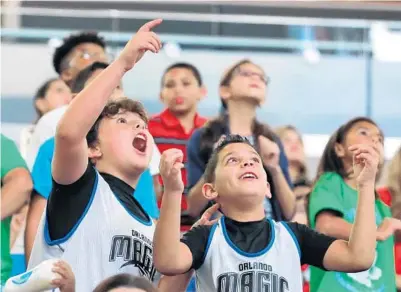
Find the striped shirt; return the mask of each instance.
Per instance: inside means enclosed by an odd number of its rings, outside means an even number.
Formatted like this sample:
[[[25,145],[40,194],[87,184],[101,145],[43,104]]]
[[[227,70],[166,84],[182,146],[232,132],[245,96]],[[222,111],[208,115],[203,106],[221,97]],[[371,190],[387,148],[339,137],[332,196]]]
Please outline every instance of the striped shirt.
[[[184,167],[181,172],[182,173],[182,177],[185,187],[181,205],[182,215],[186,215],[185,211],[187,208],[187,203],[185,195],[188,194],[186,169],[187,155],[187,143],[194,130],[203,126],[207,120],[197,114],[194,119],[194,127],[188,132],[185,131],[177,117],[167,109],[162,112],[152,117],[148,124],[149,130],[153,137],[158,148],[161,154],[168,149],[175,148],[180,149],[184,155],[183,164],[184,162]],[[192,225],[191,221],[186,224],[182,217],[182,225]],[[159,179],[162,186],[163,186],[162,178]]]

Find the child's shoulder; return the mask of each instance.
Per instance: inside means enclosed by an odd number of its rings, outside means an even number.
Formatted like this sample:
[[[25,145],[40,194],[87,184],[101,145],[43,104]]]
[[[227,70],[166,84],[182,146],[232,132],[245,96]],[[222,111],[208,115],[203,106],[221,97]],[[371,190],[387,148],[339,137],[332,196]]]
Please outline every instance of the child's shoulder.
[[[324,172],[324,173],[320,175],[316,183],[317,184],[327,183],[331,183],[335,182],[336,183],[345,181],[343,179],[338,173],[334,172]]]

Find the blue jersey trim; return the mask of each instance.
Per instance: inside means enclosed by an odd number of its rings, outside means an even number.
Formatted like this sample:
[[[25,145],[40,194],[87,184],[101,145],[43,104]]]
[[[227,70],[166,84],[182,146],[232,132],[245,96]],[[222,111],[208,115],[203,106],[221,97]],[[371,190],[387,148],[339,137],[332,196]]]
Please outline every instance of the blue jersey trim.
[[[134,214],[127,208],[126,207],[114,192],[112,192],[115,197],[120,204],[126,211],[128,214],[140,223],[147,226],[151,226],[153,221],[152,220],[151,216],[148,213],[137,200],[133,197],[136,200],[138,204],[142,209],[147,217],[148,217],[148,221],[145,221],[138,217]]]
[[[78,221],[70,231],[67,235],[60,239],[55,240],[51,240],[49,232],[48,225],[47,214],[46,217],[44,231],[44,235],[46,243],[51,246],[57,245],[66,242],[74,233],[88,212],[94,199],[97,190],[98,184],[98,178],[99,174],[96,170],[96,176],[94,185],[92,191],[91,195],[90,200],[85,209],[83,214],[81,216]]]
[[[291,228],[288,226],[287,222],[279,222],[285,227],[292,238],[293,239],[298,251],[300,259],[301,259],[301,255],[302,255],[298,240]]]
[[[270,229],[271,236],[270,241],[265,248],[260,251],[256,253],[251,253],[245,252],[240,249],[232,242],[227,233],[227,231],[225,225],[225,217],[223,216],[221,220],[222,230],[226,241],[233,250],[239,254],[246,257],[257,257],[262,255],[268,252],[272,246],[275,240],[275,230],[274,225],[270,219],[266,219],[269,223],[271,228]]]
[[[204,262],[206,258],[208,252],[214,235],[216,229],[218,225],[218,223],[215,223],[212,227],[210,232],[209,235],[208,240],[204,253],[203,257],[202,262]]]

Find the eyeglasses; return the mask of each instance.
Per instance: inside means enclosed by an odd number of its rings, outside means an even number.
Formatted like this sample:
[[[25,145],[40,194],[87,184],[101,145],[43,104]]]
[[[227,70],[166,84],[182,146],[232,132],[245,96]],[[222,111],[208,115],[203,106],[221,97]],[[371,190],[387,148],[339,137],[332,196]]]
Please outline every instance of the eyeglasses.
[[[113,58],[112,54],[107,53],[103,52],[92,52],[85,50],[79,50],[81,51],[77,51],[75,55],[71,58],[69,63],[69,67],[74,67],[75,63],[78,59],[87,61],[90,60],[96,60],[107,63],[112,61],[114,59]]]
[[[262,73],[259,73],[251,71],[238,68],[236,71],[236,74],[243,77],[251,77],[255,76],[259,77],[259,79],[267,85],[270,83],[270,77],[269,77]]]

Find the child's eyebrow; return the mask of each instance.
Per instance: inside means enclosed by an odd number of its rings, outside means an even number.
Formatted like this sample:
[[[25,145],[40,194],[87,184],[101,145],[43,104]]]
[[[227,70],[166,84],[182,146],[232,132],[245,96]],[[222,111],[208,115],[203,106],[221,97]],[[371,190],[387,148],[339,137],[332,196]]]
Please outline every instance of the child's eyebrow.
[[[226,158],[236,152],[231,151],[233,152],[230,152],[223,156],[222,160],[223,162]]]

